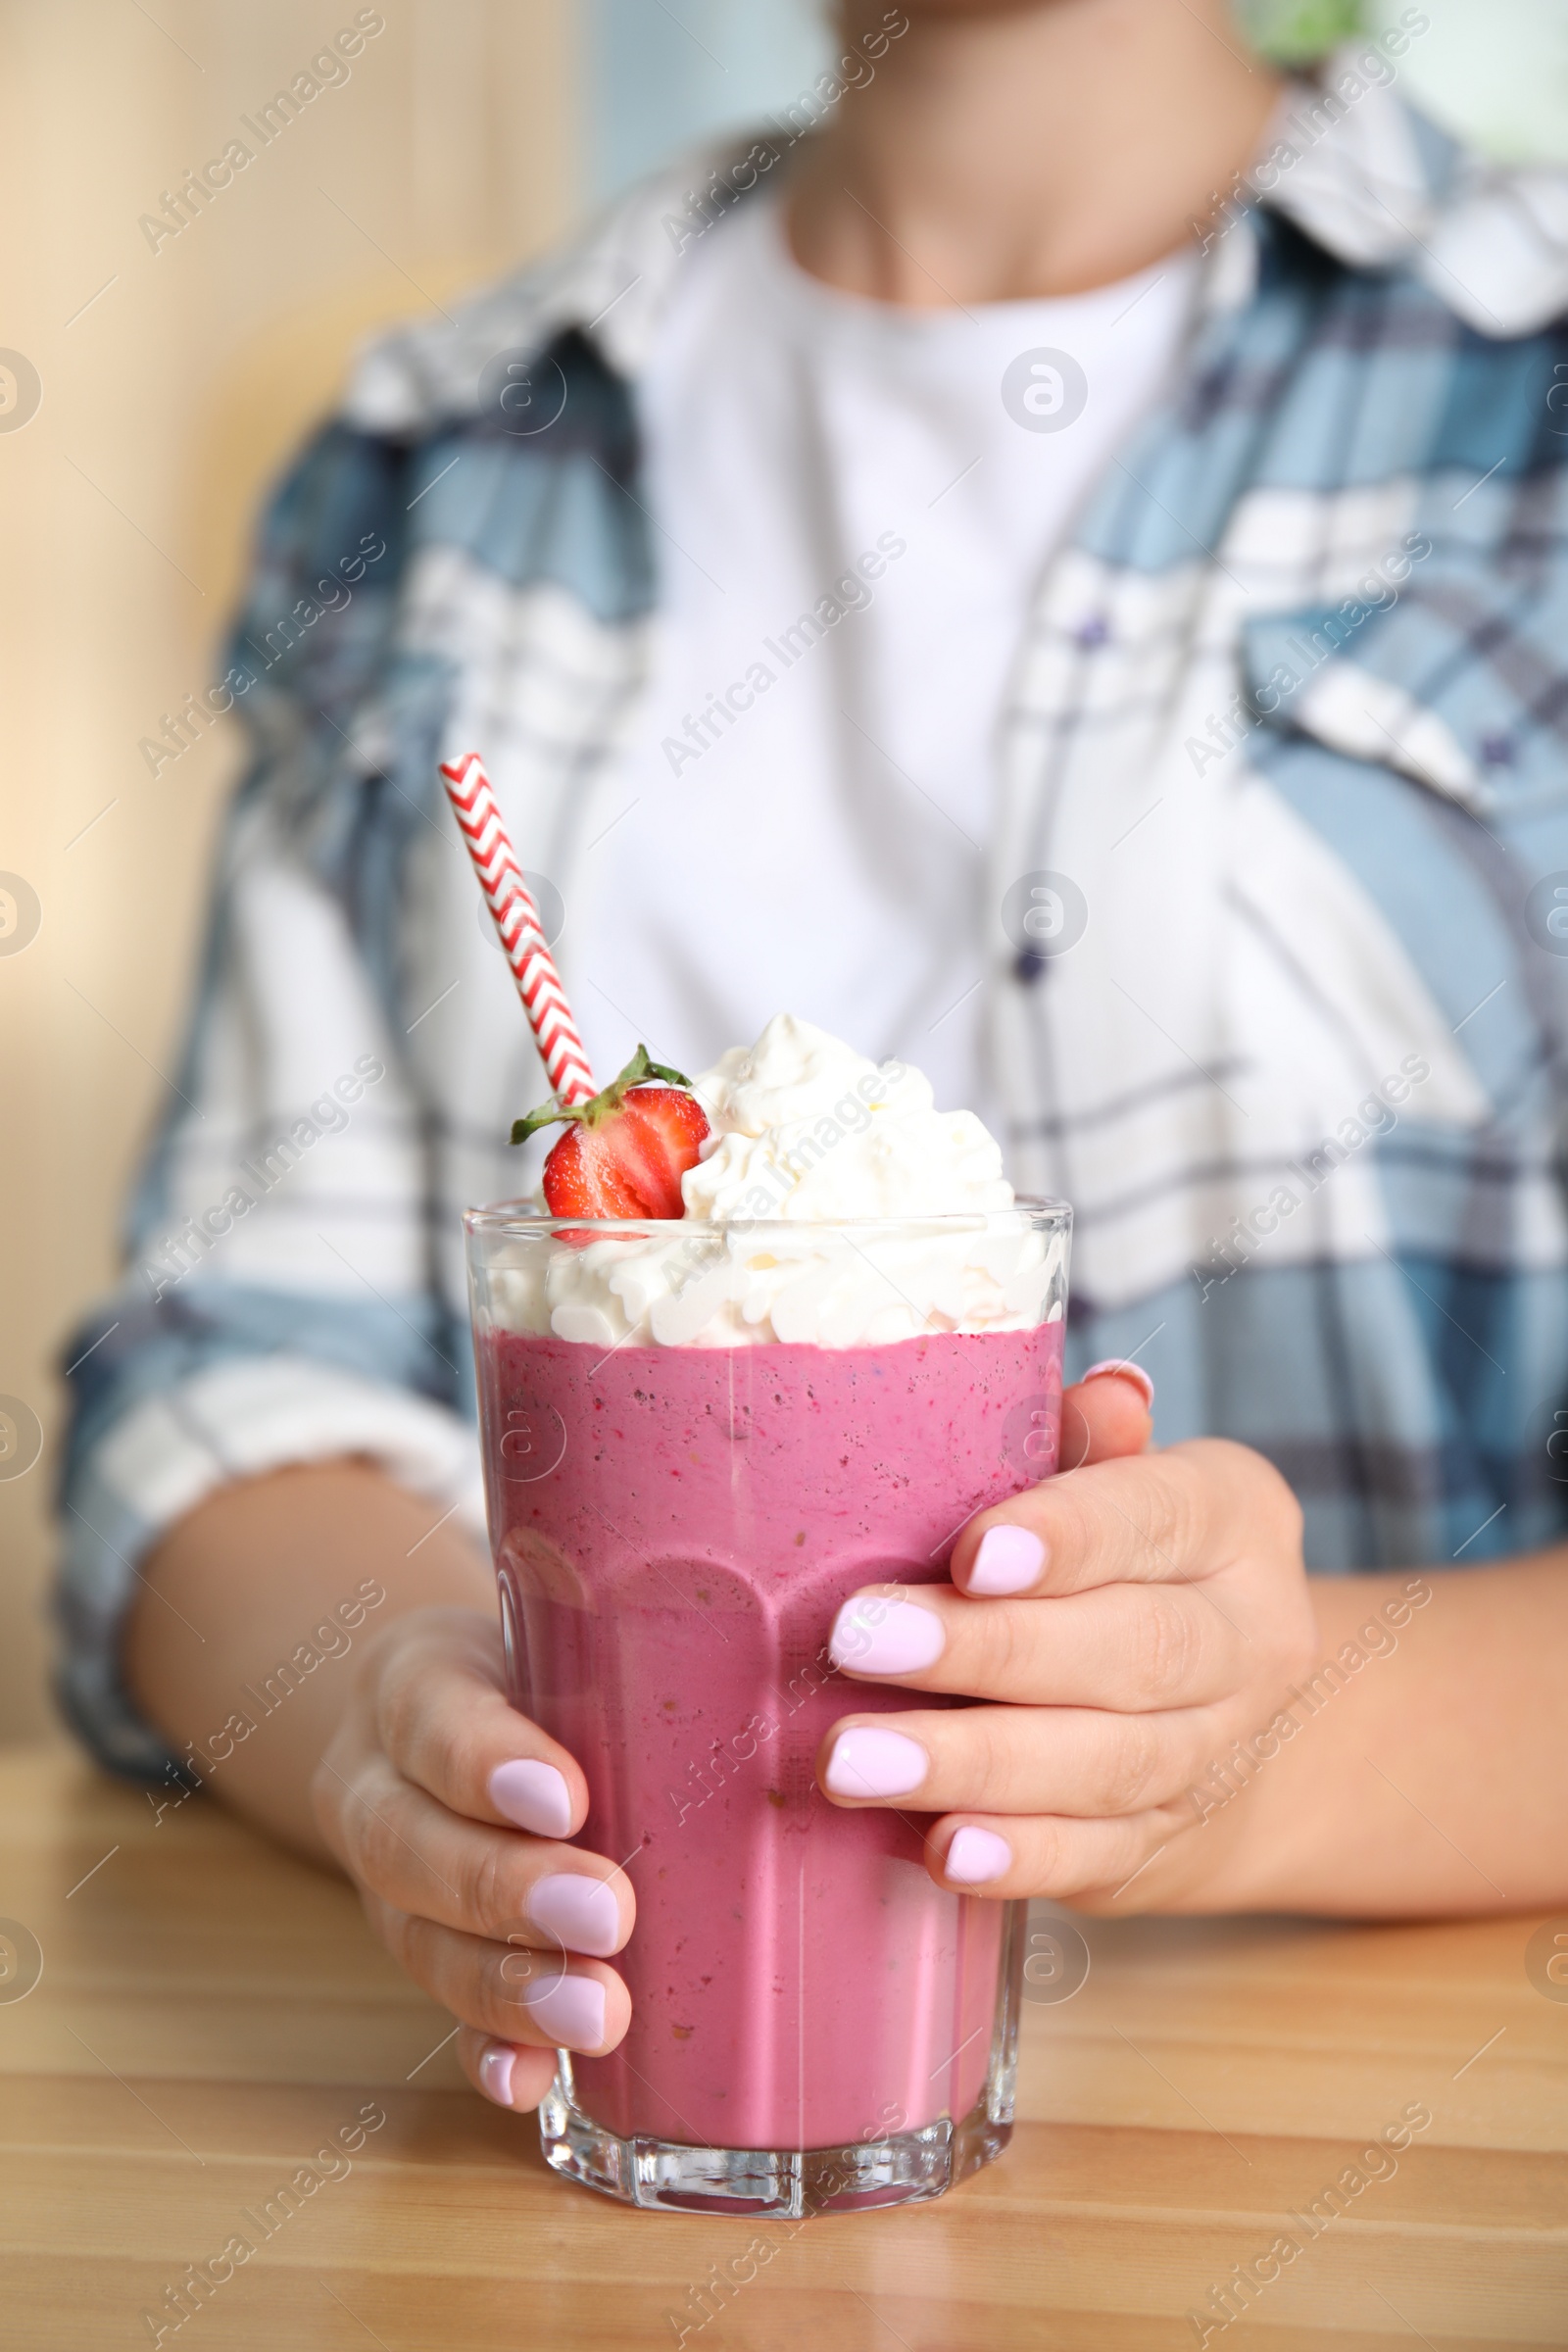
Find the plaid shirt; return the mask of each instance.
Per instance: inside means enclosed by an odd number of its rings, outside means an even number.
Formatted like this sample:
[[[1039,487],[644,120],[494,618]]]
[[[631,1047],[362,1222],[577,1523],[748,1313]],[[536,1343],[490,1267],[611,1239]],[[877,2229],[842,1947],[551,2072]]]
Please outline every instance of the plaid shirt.
[[[1301,1496],[1310,1564],[1329,1571],[1495,1556],[1568,1535],[1568,1233],[1559,1140],[1568,1001],[1567,340],[1562,175],[1490,173],[1382,88],[1347,85],[1337,106],[1296,84],[1266,141],[1255,187],[1207,239],[1200,312],[1167,399],[1113,464],[1070,543],[1045,564],[1014,668],[991,865],[987,990],[1014,1177],[1077,1209],[1069,1361],[1135,1351],[1156,1377],[1160,1438],[1221,1432],[1262,1449]],[[136,1773],[168,1762],[121,1687],[117,1633],[146,1544],[222,1480],[296,1460],[368,1452],[445,1512],[481,1526],[459,1210],[516,1191],[508,1121],[545,1089],[437,783],[438,760],[482,746],[514,839],[569,900],[587,849],[616,814],[616,754],[646,674],[656,574],[630,391],[691,237],[690,166],[627,199],[578,251],[375,347],[270,504],[253,583],[212,709],[235,703],[255,748],[225,832],[195,1016],[173,1099],[130,1207],[126,1279],[76,1337],[61,1593],[64,1704],[106,1761]],[[497,405],[505,354],[533,406]]]

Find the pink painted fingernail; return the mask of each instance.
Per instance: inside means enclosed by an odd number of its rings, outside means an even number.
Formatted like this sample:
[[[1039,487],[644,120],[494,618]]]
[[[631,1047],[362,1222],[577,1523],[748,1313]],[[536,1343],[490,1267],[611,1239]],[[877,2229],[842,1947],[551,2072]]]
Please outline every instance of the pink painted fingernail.
[[[1130,1359],[1113,1358],[1098,1361],[1083,1374],[1083,1382],[1102,1377],[1113,1376],[1121,1377],[1139,1388],[1143,1395],[1146,1409],[1152,1410],[1154,1396],[1154,1385],[1152,1377],[1144,1368]]]
[[[933,1612],[914,1603],[874,1594],[862,1594],[846,1601],[836,1616],[829,1646],[832,1664],[863,1674],[900,1674],[923,1670],[941,1656],[946,1641],[943,1623]]]
[[[585,2051],[597,2049],[605,2037],[606,1995],[604,1986],[592,1977],[567,1973],[540,1984],[522,1987],[521,1998],[533,2022],[548,2035],[553,2045]]]
[[[924,1747],[903,1735],[871,1726],[853,1727],[840,1735],[831,1753],[825,1773],[826,1788],[837,1795],[876,1799],[906,1794],[922,1785],[930,1766]]]
[[[1002,1836],[985,1829],[971,1825],[962,1827],[956,1834],[948,1849],[944,1866],[945,1876],[956,1884],[979,1886],[996,1881],[1012,1868],[1014,1858],[1011,1847]]]
[[[613,1954],[620,1942],[618,1906],[611,1885],[578,1872],[547,1875],[534,1883],[527,1898],[527,1915],[532,1924],[565,1948],[597,1956]]]
[[[558,1769],[538,1759],[516,1759],[502,1764],[491,1774],[487,1787],[491,1803],[510,1821],[531,1834],[554,1838],[566,1838],[571,1830],[571,1802],[567,1784]]]
[[[509,2108],[514,2106],[513,2074],[515,2053],[510,2044],[494,2041],[485,2052],[479,2063],[480,2085],[485,2095],[500,2107]]]
[[[967,1589],[972,1594],[999,1595],[1020,1592],[1037,1582],[1047,1561],[1047,1545],[1032,1532],[1015,1524],[1000,1523],[987,1530],[976,1552],[967,1580]]]

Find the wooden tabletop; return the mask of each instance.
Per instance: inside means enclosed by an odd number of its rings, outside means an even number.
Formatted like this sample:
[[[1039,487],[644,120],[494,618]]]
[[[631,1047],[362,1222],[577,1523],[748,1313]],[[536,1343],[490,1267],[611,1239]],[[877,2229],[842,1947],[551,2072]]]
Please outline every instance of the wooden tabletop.
[[[534,2122],[487,2107],[462,2083],[443,2041],[452,2025],[379,1953],[345,1886],[280,1855],[199,1797],[164,1814],[66,1752],[0,1752],[0,2343],[26,2352],[153,2343],[318,2352],[615,2352],[684,2343],[716,2352],[968,2352],[1012,2346],[1132,2352],[1197,2344],[1205,2310],[1209,2345],[1467,2348],[1568,2344],[1568,1998],[1554,1998],[1535,1920],[1367,1929],[1290,1921],[1084,1923],[1090,1976],[1071,1999],[1027,2004],[1018,2131],[1004,2160],[941,2202],[898,2211],[766,2224],[629,2211],[556,2180],[541,2163]],[[220,2279],[176,2331],[166,2291],[215,2256]],[[1432,2117],[1401,2153],[1357,2165],[1360,2152],[1412,2111]],[[1222,2329],[1210,2295],[1250,2271],[1247,2317]],[[701,2301],[716,2265],[755,2274]],[[257,2249],[237,2266],[223,2251],[237,2237]]]

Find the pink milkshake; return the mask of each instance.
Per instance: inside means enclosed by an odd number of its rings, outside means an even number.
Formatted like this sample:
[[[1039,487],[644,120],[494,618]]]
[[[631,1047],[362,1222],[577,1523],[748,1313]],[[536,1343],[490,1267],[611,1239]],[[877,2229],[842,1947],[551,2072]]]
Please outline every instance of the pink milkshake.
[[[934,2195],[1000,2151],[1009,2134],[1017,1969],[1015,1906],[939,1888],[921,1857],[926,1817],[891,1809],[839,1810],[819,1793],[812,1765],[823,1732],[842,1714],[946,1702],[838,1674],[825,1648],[839,1603],[867,1585],[937,1583],[962,1524],[1055,1468],[1067,1211],[1009,1200],[1009,1206],[885,1220],[739,1219],[570,1227],[519,1204],[467,1219],[490,1522],[515,1702],[579,1758],[591,1792],[582,1842],[625,1865],[637,1897],[637,1928],[617,1964],[634,2004],[627,2038],[604,2059],[566,2058],[542,2114],[546,2150],[558,2170],[633,2202],[756,2212],[885,2203]]]

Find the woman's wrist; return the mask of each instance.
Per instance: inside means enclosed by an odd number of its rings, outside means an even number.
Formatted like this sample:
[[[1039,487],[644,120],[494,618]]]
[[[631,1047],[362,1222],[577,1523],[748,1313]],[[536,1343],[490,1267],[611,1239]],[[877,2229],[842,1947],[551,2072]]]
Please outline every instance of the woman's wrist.
[[[1568,1788],[1568,1547],[1475,1569],[1411,1570],[1308,1580],[1319,1634],[1315,1666],[1288,1693],[1289,1736],[1229,1759],[1230,1792],[1214,1779],[1197,1789],[1192,1824],[1106,1911],[1296,1911],[1349,1918],[1452,1917],[1547,1907],[1568,1898],[1561,1828]]]
[[[324,1859],[310,1798],[311,1774],[347,1706],[368,1646],[388,1622],[414,1608],[435,1604],[478,1607],[494,1622],[493,1577],[477,1548],[427,1500],[411,1494],[369,1463],[348,1459],[282,1469],[216,1491],[173,1527],[147,1557],[123,1644],[126,1685],[139,1706],[219,1798],[297,1849]]]

